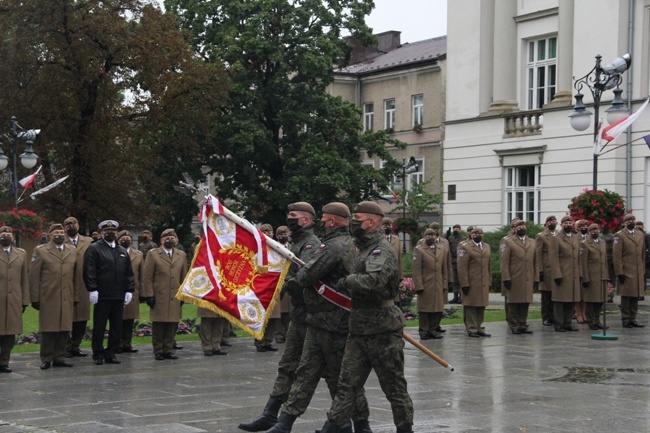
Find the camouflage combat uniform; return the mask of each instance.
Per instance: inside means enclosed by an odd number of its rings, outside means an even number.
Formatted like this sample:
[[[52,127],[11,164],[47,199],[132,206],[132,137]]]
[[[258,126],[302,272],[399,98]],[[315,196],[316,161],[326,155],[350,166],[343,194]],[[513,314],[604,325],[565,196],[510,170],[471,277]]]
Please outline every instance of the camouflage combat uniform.
[[[346,225],[325,230],[322,242],[310,261],[296,273],[296,281],[305,288],[303,292],[308,313],[306,321],[308,326],[301,359],[289,397],[282,411],[299,417],[306,411],[321,377],[325,379],[333,400],[336,395],[339,374],[348,333],[349,312],[331,303],[318,294],[313,285],[320,281],[333,288],[338,279],[348,276],[352,263],[354,248],[348,229]],[[353,420],[368,419],[369,411],[364,389],[360,388]]]
[[[394,421],[398,432],[406,431],[410,432],[413,424],[413,404],[407,390],[407,385],[404,375],[404,343],[402,332],[405,322],[402,312],[393,302],[398,290],[397,261],[393,250],[380,230],[375,230],[356,240],[358,251],[355,255],[351,273],[341,287],[348,291],[352,299],[352,308],[350,314],[350,327],[339,378],[337,395],[328,414],[328,421],[339,426],[350,419],[354,407],[355,391],[363,386],[373,368],[379,380],[380,385],[391,405]]]

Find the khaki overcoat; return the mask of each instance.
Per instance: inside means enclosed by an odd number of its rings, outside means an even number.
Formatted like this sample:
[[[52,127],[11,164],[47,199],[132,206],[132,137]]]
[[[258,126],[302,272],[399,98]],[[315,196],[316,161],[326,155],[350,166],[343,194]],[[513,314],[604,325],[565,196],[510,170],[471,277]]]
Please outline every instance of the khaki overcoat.
[[[431,313],[438,312],[442,312],[446,301],[445,290],[448,277],[447,273],[446,260],[447,252],[442,248],[437,247],[434,249],[424,243],[415,247],[413,253],[413,264],[412,269],[414,286],[417,292],[417,311]]]
[[[563,230],[557,236],[559,268],[561,273],[562,284],[558,285],[553,281],[551,281],[553,287],[552,292],[552,302],[579,302],[581,294],[580,273],[580,256],[581,240],[579,234],[573,234],[569,237]],[[547,278],[545,275],[545,282]]]
[[[636,230],[632,233],[628,229],[623,229],[615,234],[613,240],[613,259],[616,276],[625,275],[625,283],[617,282],[617,294],[621,296],[638,297],[644,296],[645,286],[645,240],[643,235],[640,231]]]
[[[586,302],[603,302],[604,295],[603,292],[603,285],[607,279],[607,259],[606,242],[600,238],[598,242],[590,237],[582,243],[582,247],[580,259],[581,263],[582,283],[589,283],[587,288],[582,287],[582,299]]]
[[[167,255],[163,247],[158,247],[147,252],[142,280],[143,297],[155,297],[155,303],[154,308],[150,309],[150,321],[155,322],[178,322],[181,318],[181,303],[176,297],[179,288],[188,270],[188,265],[185,252],[175,248],[171,258]]]
[[[488,305],[489,301],[489,291],[491,282],[490,259],[490,245],[484,242],[481,244],[482,248],[473,241],[467,241],[458,245],[457,262],[457,267],[460,287],[470,287],[469,294],[462,293],[462,306],[475,307],[484,307]]]
[[[12,246],[9,256],[0,248],[0,335],[22,334],[23,330],[22,311],[22,306],[29,305],[28,263],[25,250]]]
[[[39,331],[44,332],[52,332],[71,331],[73,318],[73,304],[81,296],[75,285],[77,269],[77,253],[74,247],[66,245],[63,252],[59,251],[55,243],[51,241],[47,244],[37,246],[34,250],[29,272],[30,299],[32,303],[40,302],[39,323]]]
[[[77,268],[75,279],[76,279],[75,284],[79,292],[79,299],[77,305],[73,307],[73,321],[86,321],[90,320],[90,301],[83,278],[83,260],[85,252],[92,243],[92,238],[90,237],[79,234],[78,237],[77,247],[73,246],[70,238],[66,238],[65,246],[71,248],[76,248],[77,254]]]
[[[538,281],[539,269],[536,254],[535,240],[528,237],[524,237],[524,242],[519,236],[512,236],[500,244],[500,260],[501,282],[511,280],[511,289],[506,289],[506,303],[532,303],[533,297],[534,283]]]
[[[539,264],[539,271],[544,275],[540,282],[539,291],[552,291],[555,284],[553,279],[561,277],[561,272],[558,259],[558,247],[556,233],[546,228],[542,233],[539,233],[535,239],[535,244],[537,260]]]
[[[139,298],[141,295],[141,285],[143,280],[144,264],[143,253],[131,246],[128,251],[130,256],[134,279],[134,289],[132,301],[127,305],[125,305],[123,312],[123,320],[134,319],[139,319]]]

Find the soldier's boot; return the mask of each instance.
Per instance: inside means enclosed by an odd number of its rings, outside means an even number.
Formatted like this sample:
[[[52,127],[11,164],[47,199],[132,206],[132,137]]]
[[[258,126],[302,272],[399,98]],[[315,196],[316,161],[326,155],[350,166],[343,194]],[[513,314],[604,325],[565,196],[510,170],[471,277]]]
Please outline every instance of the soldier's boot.
[[[349,421],[337,429],[335,432],[338,433],[353,433],[352,423],[353,422]],[[330,425],[329,421],[326,421],[326,422],[322,429],[320,430],[315,430],[315,433],[326,433],[325,428],[325,426]],[[373,432],[369,430],[370,432],[371,433]]]
[[[411,426],[407,428],[397,428],[396,433],[414,433]]]
[[[354,421],[354,433],[373,433],[370,427],[368,419],[361,419],[363,420],[358,420]]]
[[[297,417],[297,416],[289,414],[285,412],[281,412],[277,422],[272,428],[266,431],[266,433],[290,433],[293,425]]]
[[[238,427],[239,429],[250,432],[263,432],[273,427],[277,422],[277,415],[282,405],[282,401],[274,397],[270,397],[266,404],[265,408],[260,416],[247,423],[240,423]]]

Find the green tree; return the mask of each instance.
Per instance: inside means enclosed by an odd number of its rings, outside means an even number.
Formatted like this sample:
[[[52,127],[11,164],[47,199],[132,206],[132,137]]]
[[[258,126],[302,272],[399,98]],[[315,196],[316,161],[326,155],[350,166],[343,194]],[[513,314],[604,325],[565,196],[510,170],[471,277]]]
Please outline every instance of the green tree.
[[[225,97],[226,80],[222,65],[203,63],[185,39],[174,16],[164,14],[144,0],[48,0],[5,0],[0,8],[0,118],[8,120],[14,114],[24,127],[43,129],[33,148],[41,159],[46,184],[65,175],[71,175],[65,183],[30,204],[53,221],[61,221],[65,215],[76,215],[83,228],[93,229],[98,220],[114,218],[127,225],[140,223],[170,225],[188,221],[197,209],[193,202],[180,200],[171,187],[186,170],[198,178],[203,160],[199,150],[203,142],[210,139],[220,103]]]
[[[305,0],[298,2],[286,0],[210,0],[198,2],[191,0],[165,0],[167,10],[177,14],[182,25],[190,34],[197,51],[207,62],[224,62],[233,83],[227,103],[221,108],[224,115],[216,125],[217,139],[204,149],[212,171],[217,174],[215,187],[219,198],[232,200],[230,207],[243,212],[251,220],[276,224],[284,223],[287,204],[299,200],[310,201],[317,210],[328,201],[337,200],[352,203],[368,197],[374,188],[383,188],[400,165],[388,154],[387,145],[400,146],[383,132],[360,134],[360,114],[357,107],[327,93],[327,88],[333,81],[333,67],[345,65],[349,61],[351,48],[342,36],[343,29],[366,44],[372,41],[371,29],[366,26],[365,17],[374,7],[372,0]],[[362,165],[361,156],[363,151],[387,161],[380,172]]]
[[[427,186],[433,179],[422,182],[414,182],[410,190],[403,190],[400,198],[401,204],[395,207],[393,212],[397,214],[401,212],[406,214],[406,215],[419,223],[428,224],[420,219],[422,214],[430,213],[436,210],[436,206],[442,203],[442,194],[433,194],[427,191]]]

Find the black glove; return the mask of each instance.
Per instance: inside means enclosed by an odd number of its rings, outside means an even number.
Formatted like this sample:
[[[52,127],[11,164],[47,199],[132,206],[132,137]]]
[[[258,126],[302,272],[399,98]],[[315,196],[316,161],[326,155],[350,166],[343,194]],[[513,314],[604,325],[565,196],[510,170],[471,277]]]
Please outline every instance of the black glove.
[[[451,236],[451,234],[452,230],[451,227],[449,227],[446,232],[446,236],[445,236],[448,240]]]
[[[32,302],[31,304],[34,309],[38,311],[39,309],[40,311],[40,302]]]
[[[510,280],[505,280],[504,282],[503,280],[504,287],[508,290],[510,290],[512,286],[512,281]]]
[[[462,292],[464,295],[468,295],[469,291],[470,291],[470,287],[468,286],[466,287],[462,287]]]
[[[344,278],[340,278],[334,285],[333,288],[336,292],[340,292],[344,290],[345,288],[345,277],[342,277]]]
[[[562,284],[563,280],[563,278],[561,277],[559,278],[555,278],[554,280],[556,284],[557,286],[558,284],[558,286]]]
[[[147,298],[143,297],[139,297],[139,303],[145,303]]]
[[[155,298],[153,297],[148,297],[145,302],[150,308],[154,308],[155,304]]]
[[[625,282],[625,275],[618,275],[618,281],[622,284],[626,283]]]
[[[27,307],[27,305],[23,305],[22,308],[22,313],[24,313]]]
[[[539,275],[539,282],[543,282],[544,280],[544,272],[540,272]]]

